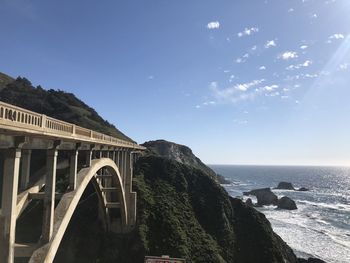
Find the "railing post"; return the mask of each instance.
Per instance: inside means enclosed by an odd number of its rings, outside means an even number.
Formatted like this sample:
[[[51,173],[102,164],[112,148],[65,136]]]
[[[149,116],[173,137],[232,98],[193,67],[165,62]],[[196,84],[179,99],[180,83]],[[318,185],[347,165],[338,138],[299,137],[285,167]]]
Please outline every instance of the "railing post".
[[[44,130],[46,127],[46,120],[47,116],[45,115],[41,115],[41,128]]]
[[[72,127],[72,135],[75,136],[76,134],[76,125],[73,124]]]
[[[0,232],[2,232],[1,241],[4,241],[0,248],[4,257],[4,262],[10,263],[14,263],[14,249],[15,239],[16,221],[17,213],[16,209],[17,201],[17,194],[19,175],[20,161],[21,153],[21,149],[17,148],[7,149],[4,165],[2,197],[2,208],[1,215],[3,224],[1,226],[2,228]]]
[[[44,207],[43,226],[42,231],[42,243],[48,243],[52,236],[54,220],[55,195],[56,177],[56,171],[58,151],[55,147],[54,149],[47,150],[47,160],[46,165],[47,169],[45,186]]]
[[[23,150],[22,152],[21,165],[20,184],[20,188],[21,190],[25,190],[28,186],[30,173],[31,161],[31,150]]]

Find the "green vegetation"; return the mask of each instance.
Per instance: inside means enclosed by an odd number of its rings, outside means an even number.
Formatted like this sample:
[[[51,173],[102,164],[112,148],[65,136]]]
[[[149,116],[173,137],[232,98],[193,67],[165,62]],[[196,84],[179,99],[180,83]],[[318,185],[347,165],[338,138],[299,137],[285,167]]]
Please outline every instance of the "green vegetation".
[[[100,117],[96,111],[77,98],[74,94],[65,92],[60,90],[46,90],[40,87],[33,87],[30,81],[25,78],[19,77],[15,80],[1,73],[0,78],[0,100],[14,105],[40,113],[90,129],[110,135],[122,139],[132,141],[132,140],[107,121]]]
[[[245,205],[240,200],[231,198],[224,189],[205,173],[200,170],[169,159],[150,155],[140,159],[137,166],[134,182],[135,189],[138,193],[138,222],[135,231],[129,235],[122,237],[110,234],[105,240],[104,248],[101,252],[100,262],[143,262],[144,255],[169,255],[175,257],[183,257],[190,263],[209,262],[213,263],[236,262],[245,263],[266,262],[298,262],[291,249],[273,232],[271,227],[264,215]]]

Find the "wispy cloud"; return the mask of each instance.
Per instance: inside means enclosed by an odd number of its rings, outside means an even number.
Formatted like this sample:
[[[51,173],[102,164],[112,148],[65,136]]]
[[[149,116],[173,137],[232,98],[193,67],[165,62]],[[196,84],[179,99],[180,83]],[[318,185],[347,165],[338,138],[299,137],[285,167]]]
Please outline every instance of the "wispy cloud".
[[[266,70],[266,67],[265,66],[261,66],[260,65],[259,70]]]
[[[235,102],[252,99],[256,96],[255,91],[253,88],[259,85],[265,81],[265,79],[257,79],[259,80],[254,80],[250,82],[244,83],[238,83],[234,85],[227,88],[221,89],[219,89],[217,82],[212,82],[209,87],[212,92],[216,100],[223,102]]]
[[[298,57],[298,56],[297,52],[289,51],[287,51],[278,56],[278,58],[285,60],[293,59]]]
[[[221,26],[220,25],[219,21],[211,21],[213,22],[209,22],[207,25],[207,28],[211,30],[213,29],[217,29]]]
[[[246,61],[249,57],[250,55],[247,53],[246,52],[243,56],[236,59],[235,62],[239,64],[239,63],[243,63],[246,62]]]
[[[264,47],[267,49],[272,47],[276,47],[277,45],[275,41],[274,40],[270,40],[268,41],[267,41]]]
[[[286,68],[288,70],[292,70],[299,69],[303,67],[309,67],[313,62],[311,60],[307,60],[303,63],[298,64],[294,65],[291,65]]]
[[[275,84],[274,85],[266,86],[262,87],[262,90],[269,91],[269,92],[274,91],[274,90],[279,88],[279,86]]]
[[[308,46],[307,45],[303,45],[299,47],[301,48],[300,49],[304,50],[308,48]]]
[[[257,27],[252,27],[250,28],[246,28],[241,32],[240,32],[236,35],[239,37],[248,36],[253,34],[259,32],[259,28]]]

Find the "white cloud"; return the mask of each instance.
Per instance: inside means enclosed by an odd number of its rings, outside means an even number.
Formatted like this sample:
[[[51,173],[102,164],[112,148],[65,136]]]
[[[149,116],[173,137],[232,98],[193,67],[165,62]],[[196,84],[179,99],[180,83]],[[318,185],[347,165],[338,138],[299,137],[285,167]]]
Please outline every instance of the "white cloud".
[[[278,57],[281,59],[286,60],[293,59],[298,57],[297,52],[287,51],[285,52]]]
[[[257,50],[257,46],[255,45],[250,49],[253,51]]]
[[[295,11],[294,8],[291,8],[287,11],[290,12],[294,12]]]
[[[198,109],[202,107],[200,105],[196,105],[195,108]]]
[[[235,80],[235,75],[231,74],[233,75],[230,75],[229,80],[229,82],[233,82],[234,78]]]
[[[235,62],[239,64],[239,63],[243,63],[247,61],[247,59],[251,56],[247,53],[246,52],[243,56],[236,59]]]
[[[272,47],[276,47],[277,46],[275,41],[274,40],[270,40],[266,42],[265,47],[267,49]]]
[[[292,70],[299,69],[303,67],[309,67],[313,62],[310,60],[306,60],[304,63],[293,65],[288,66],[286,69],[288,70]]]
[[[209,22],[207,25],[207,28],[210,29],[218,29],[220,27],[220,23],[217,21],[211,21],[213,22]]]
[[[337,33],[335,34],[334,34],[330,36],[329,35],[329,39],[344,39],[344,35],[342,34]]]
[[[301,48],[300,49],[304,50],[308,48],[308,46],[307,45],[303,45],[299,47]]]
[[[261,66],[260,65],[259,70],[266,70],[266,67],[265,66]]]
[[[254,81],[247,83],[233,85],[235,86],[233,88],[240,91],[246,91],[250,88],[255,86],[265,81],[266,80],[263,79],[259,80],[252,80]]]
[[[248,36],[254,34],[252,33],[256,33],[259,32],[259,28],[255,27],[250,27],[252,28],[246,28],[241,32],[240,32],[236,35],[238,35],[238,37]]]
[[[256,95],[254,91],[251,91],[252,88],[264,82],[266,80],[264,79],[260,79],[258,80],[254,80],[250,82],[246,83],[239,83],[224,89],[219,89],[217,83],[215,82],[210,84],[209,87],[213,93],[214,97],[219,101],[226,102],[236,102],[245,100],[254,99]]]
[[[279,88],[279,86],[274,84],[275,85],[266,86],[262,88],[263,90],[271,92],[272,91]]]
[[[339,65],[339,70],[348,70],[346,69],[350,68],[350,64],[348,63],[344,63]]]
[[[152,75],[148,76],[148,78],[149,80],[153,80],[155,78],[153,77],[155,76]]]

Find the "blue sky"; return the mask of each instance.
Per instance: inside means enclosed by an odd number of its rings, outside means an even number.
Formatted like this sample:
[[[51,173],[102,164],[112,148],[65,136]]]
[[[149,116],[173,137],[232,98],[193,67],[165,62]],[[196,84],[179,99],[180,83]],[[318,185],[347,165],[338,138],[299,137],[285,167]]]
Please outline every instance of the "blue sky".
[[[74,93],[120,129],[140,143],[153,139],[166,139],[190,146],[204,162],[219,164],[283,164],[350,165],[350,0],[256,0],[216,1],[190,0],[104,1],[88,1],[0,0],[0,71],[13,76],[26,76],[34,85],[63,90]]]

